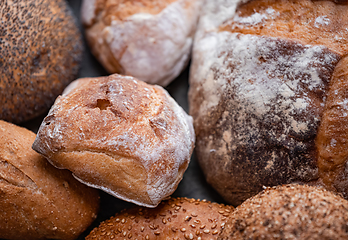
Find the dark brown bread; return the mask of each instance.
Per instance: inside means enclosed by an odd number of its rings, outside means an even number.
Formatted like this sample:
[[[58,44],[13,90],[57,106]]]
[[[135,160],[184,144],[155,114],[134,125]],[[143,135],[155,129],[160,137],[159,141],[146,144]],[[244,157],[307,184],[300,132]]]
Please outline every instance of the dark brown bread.
[[[207,2],[206,7],[207,14],[203,14],[196,40],[191,68],[189,97],[190,105],[190,113],[194,118],[194,124],[197,137],[197,156],[208,182],[231,204],[238,205],[249,197],[258,193],[263,187],[296,182],[316,184],[341,193],[348,198],[347,179],[347,145],[348,97],[346,89],[347,81],[348,25],[348,4],[337,4],[332,1],[289,1],[261,0],[228,2],[221,0]]]
[[[148,240],[159,239],[198,239],[202,240],[207,239],[211,240],[216,239],[224,227],[225,223],[233,210],[233,207],[231,206],[192,199],[182,198],[173,198],[163,202],[154,209],[142,208],[134,208],[126,210],[103,222],[88,235],[86,240],[102,239],[144,239]]]
[[[97,191],[82,184],[72,177],[69,171],[56,169],[41,156],[30,148],[35,138],[35,134],[28,130],[0,120],[0,225],[0,239],[16,239],[20,240],[25,239],[31,240],[42,239],[76,239],[93,221],[96,218],[99,206],[99,195]]]
[[[337,195],[322,188],[303,185],[290,184],[266,189],[264,191],[249,199],[235,209],[218,239],[221,240],[276,240],[287,239],[300,240],[304,239],[313,240],[327,240],[331,239],[340,240],[348,239],[348,201]]]
[[[189,163],[195,140],[191,117],[178,105],[162,87],[150,85],[131,77],[115,74],[111,76],[76,80],[68,87],[62,96],[58,98],[41,125],[32,148],[42,154],[55,166],[71,170],[76,178],[90,186],[99,188],[121,199],[145,206],[154,207],[163,199],[172,194],[177,187]]]
[[[54,101],[57,96],[62,92],[69,82],[75,79],[78,72],[83,50],[82,38],[71,11],[67,5],[66,0],[22,0],[14,1],[2,0],[0,3],[0,20],[1,24],[0,31],[0,119],[18,123],[31,119],[47,111]]]

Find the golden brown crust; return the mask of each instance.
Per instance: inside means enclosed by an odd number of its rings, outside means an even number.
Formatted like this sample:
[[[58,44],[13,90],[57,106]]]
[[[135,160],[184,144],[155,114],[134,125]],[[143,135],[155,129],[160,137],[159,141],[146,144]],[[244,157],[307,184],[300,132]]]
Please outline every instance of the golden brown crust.
[[[135,208],[129,209],[117,214],[112,218],[101,223],[99,227],[94,229],[86,238],[86,240],[99,239],[146,239],[210,239],[208,240],[217,239],[218,234],[224,229],[224,225],[234,208],[231,206],[192,199],[182,198],[173,198],[163,202],[157,207],[153,209],[141,208]]]
[[[255,196],[247,200],[241,205],[237,207],[226,224],[224,229],[218,239],[222,240],[235,239],[275,240],[276,239],[309,239],[313,240],[318,239],[337,239],[341,240],[348,238],[348,202],[339,196],[332,193],[321,188],[291,184],[267,189]]]
[[[32,148],[47,157],[56,167],[70,169],[76,178],[91,186],[99,188],[125,200],[142,205],[154,207],[164,198],[171,194],[175,190],[183,175],[188,165],[194,144],[194,136],[192,120],[174,101],[163,88],[146,84],[133,78],[115,74],[108,77],[81,79],[69,86],[64,95],[58,98],[40,127],[37,137]]]
[[[76,21],[64,0],[51,1],[49,0],[26,0],[24,1],[1,1],[0,6],[0,21],[3,22],[1,31],[2,35],[0,39],[0,87],[1,91],[0,98],[2,105],[0,108],[0,118],[12,122],[23,122],[41,114],[48,110],[56,97],[61,93],[68,83],[74,79],[78,72],[83,50],[83,45],[81,35],[76,25]]]
[[[109,73],[118,73],[126,75],[130,75],[148,83],[164,86],[168,85],[173,79],[177,77],[186,66],[189,60],[194,32],[198,18],[201,0],[175,0],[155,1],[143,0],[139,1],[119,0],[88,0],[82,2],[81,13],[82,22],[86,29],[86,39],[90,46],[92,52]]]
[[[0,207],[1,211],[0,218],[0,238],[9,239],[76,239],[93,221],[96,218],[99,206],[99,196],[97,191],[87,187],[75,180],[69,171],[56,169],[51,165],[41,156],[31,149],[31,145],[35,138],[35,134],[30,131],[0,120],[0,197]]]

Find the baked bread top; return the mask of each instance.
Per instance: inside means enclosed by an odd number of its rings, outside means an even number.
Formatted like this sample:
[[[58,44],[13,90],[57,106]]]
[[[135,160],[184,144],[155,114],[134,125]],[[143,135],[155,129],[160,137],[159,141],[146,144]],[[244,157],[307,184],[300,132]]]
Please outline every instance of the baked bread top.
[[[97,217],[99,206],[99,194],[97,190],[88,187],[74,179],[70,171],[56,169],[43,157],[30,148],[35,138],[35,134],[27,129],[0,120],[0,207],[1,211],[0,218],[0,238],[3,239],[76,239]]]
[[[99,188],[122,199],[141,205],[153,207],[175,190],[183,175],[188,165],[193,148],[195,138],[191,118],[176,103],[162,87],[149,85],[132,77],[115,74],[107,77],[83,79],[78,80],[68,87],[63,95],[58,98],[40,127],[35,141],[33,145],[33,149],[44,155],[58,168],[66,168],[72,171],[75,177],[88,185]]]
[[[110,74],[117,73],[133,76],[140,80],[153,84],[157,84],[163,86],[167,85],[178,76],[187,65],[190,58],[192,44],[201,5],[201,0],[156,0],[152,1],[144,0],[138,1],[88,0],[84,0],[81,9],[81,16],[85,29],[86,37],[92,52]]]
[[[190,104],[190,113],[194,118],[194,124],[197,137],[197,155],[208,181],[234,206],[260,191],[263,185],[268,186],[294,182],[314,182],[335,191],[341,192],[347,196],[348,190],[345,183],[346,141],[346,98],[345,88],[347,75],[345,69],[348,33],[347,4],[338,4],[332,1],[271,1],[265,0],[243,1],[208,1],[199,25],[193,52],[193,60],[191,65],[189,98]]]

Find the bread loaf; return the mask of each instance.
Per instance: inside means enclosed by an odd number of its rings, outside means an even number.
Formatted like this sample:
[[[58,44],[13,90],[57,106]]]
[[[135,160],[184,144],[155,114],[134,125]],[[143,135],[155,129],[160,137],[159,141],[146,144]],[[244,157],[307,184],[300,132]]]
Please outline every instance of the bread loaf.
[[[347,200],[324,189],[316,187],[303,185],[290,184],[290,185],[279,186],[265,189],[264,191],[249,199],[236,208],[227,222],[218,239],[221,240],[229,240],[256,239],[261,240],[290,239],[297,240],[308,239],[315,240],[332,239],[343,240],[348,238],[348,204]]]
[[[4,0],[0,2],[0,19],[1,23],[0,32],[0,119],[12,122],[20,123],[31,119],[44,113],[49,110],[55,99],[64,89],[77,75],[81,60],[83,48],[82,37],[76,24],[76,20],[67,4],[65,0],[24,0],[12,1]]]
[[[0,238],[3,239],[33,240],[42,239],[76,239],[95,219],[97,215],[99,206],[99,196],[97,191],[82,184],[72,177],[70,171],[56,169],[41,156],[30,148],[35,138],[35,134],[28,130],[0,120],[0,208],[1,212],[0,217]]]
[[[194,118],[194,124],[197,137],[197,156],[208,182],[231,204],[236,205],[260,191],[262,187],[297,182],[324,186],[328,189],[339,192],[348,198],[347,171],[347,120],[347,64],[348,18],[346,1],[299,1],[273,0],[229,1],[206,1],[195,42],[190,77],[190,89],[189,93],[190,113]]]
[[[195,140],[191,117],[184,112],[162,87],[149,85],[132,77],[115,74],[107,77],[79,79],[67,88],[63,95],[58,98],[41,125],[32,148],[44,156],[56,167],[69,169],[78,180],[90,186],[99,188],[121,199],[144,206],[154,207],[163,199],[172,194],[181,180],[189,163]]]
[[[221,232],[228,218],[234,210],[232,206],[214,203],[208,201],[183,198],[173,198],[163,202],[154,209],[142,208],[135,208],[129,209],[117,214],[112,218],[101,223],[99,227],[94,229],[86,238],[86,240],[99,239],[139,239],[200,239],[202,240],[207,239],[211,240],[216,239]]]
[[[191,49],[192,43],[200,8],[201,0],[150,0],[132,1],[128,0],[124,1],[118,0],[84,0],[82,5],[81,12],[82,21],[85,27],[86,37],[93,53],[109,73],[119,73],[133,76],[148,83],[157,84],[164,86],[168,85],[173,79],[177,77],[186,66],[190,58]]]

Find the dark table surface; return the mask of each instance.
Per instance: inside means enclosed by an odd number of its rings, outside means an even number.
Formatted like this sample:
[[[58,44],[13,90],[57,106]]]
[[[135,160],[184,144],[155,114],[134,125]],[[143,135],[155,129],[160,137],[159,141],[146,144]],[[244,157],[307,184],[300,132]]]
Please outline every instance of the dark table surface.
[[[211,201],[222,203],[226,203],[223,200],[206,182],[203,174],[193,153],[190,164],[182,180],[177,189],[172,196],[175,197],[185,197],[199,199],[205,199]],[[93,228],[98,226],[100,222],[109,218],[123,209],[132,207],[134,205],[111,196],[101,191],[100,193],[101,197],[101,205],[99,214],[96,220],[78,239],[84,239]],[[169,93],[187,113],[188,111],[188,107],[187,94],[189,86],[188,79],[189,71],[189,67],[187,67],[180,76],[171,83],[166,89]],[[85,41],[85,50],[82,65],[78,77],[87,77],[104,76],[108,74],[98,62],[91,54]],[[80,9],[82,0],[69,0],[68,2],[78,20],[82,34],[83,34],[83,29],[80,22]],[[21,125],[23,126],[35,132],[36,132],[39,127],[41,122],[45,115],[44,115]]]

